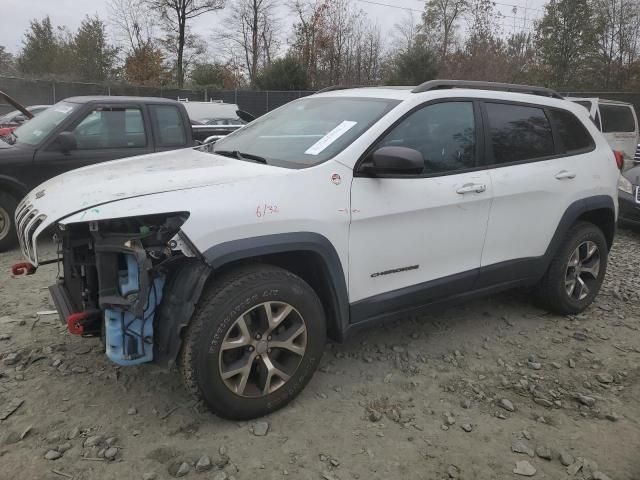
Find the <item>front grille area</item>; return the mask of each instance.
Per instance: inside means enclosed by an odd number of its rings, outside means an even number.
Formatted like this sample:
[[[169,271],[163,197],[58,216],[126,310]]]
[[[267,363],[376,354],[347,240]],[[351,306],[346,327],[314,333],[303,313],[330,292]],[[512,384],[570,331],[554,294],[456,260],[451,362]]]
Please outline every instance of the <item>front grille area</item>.
[[[640,163],[640,144],[638,144],[635,153],[634,158],[634,162],[639,163]]]
[[[640,204],[640,186],[636,186],[635,189],[635,199],[636,203]]]
[[[35,239],[33,236],[35,232],[45,219],[46,215],[38,215],[38,210],[33,208],[32,204],[25,202],[19,205],[16,211],[15,219],[19,243],[23,254],[32,264],[37,265],[37,256]]]

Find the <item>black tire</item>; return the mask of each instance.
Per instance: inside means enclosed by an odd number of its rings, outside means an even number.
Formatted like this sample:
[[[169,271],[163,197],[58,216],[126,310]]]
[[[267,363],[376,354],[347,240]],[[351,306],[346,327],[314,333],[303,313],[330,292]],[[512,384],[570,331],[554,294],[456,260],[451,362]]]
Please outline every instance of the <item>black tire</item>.
[[[596,225],[586,222],[577,222],[569,231],[552,260],[546,273],[536,288],[536,295],[540,305],[553,312],[564,315],[581,313],[590,305],[599,291],[603,282],[606,271],[608,256],[608,247],[603,232]],[[588,288],[589,292],[585,297],[581,299],[570,296],[565,287],[570,258],[575,250],[586,242],[592,242],[597,245],[599,256],[599,272],[597,276],[587,275]]]
[[[14,197],[4,192],[0,192],[0,218],[0,244],[0,252],[4,252],[13,248],[18,244],[14,218],[15,212],[18,202]],[[8,223],[8,227],[3,227],[7,221]]]
[[[197,397],[203,400],[212,411],[221,417],[238,420],[255,418],[272,412],[284,406],[303,390],[317,368],[324,350],[326,339],[326,321],[321,302],[311,287],[299,277],[281,268],[267,265],[253,265],[239,268],[224,274],[205,289],[184,337],[179,363],[186,387]],[[222,377],[222,344],[245,311],[260,307],[266,302],[284,302],[294,308],[298,319],[306,325],[306,348],[290,378],[273,392],[255,397],[242,396],[231,390]]]

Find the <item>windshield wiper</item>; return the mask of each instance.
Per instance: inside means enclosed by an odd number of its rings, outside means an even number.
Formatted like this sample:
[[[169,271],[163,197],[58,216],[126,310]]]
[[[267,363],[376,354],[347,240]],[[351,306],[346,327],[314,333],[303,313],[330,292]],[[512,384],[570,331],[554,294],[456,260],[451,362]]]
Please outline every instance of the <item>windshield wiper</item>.
[[[253,154],[240,152],[236,150],[232,151],[218,150],[220,151],[213,151],[213,153],[241,160],[251,160],[260,163],[264,164],[268,164],[267,160],[263,157]]]

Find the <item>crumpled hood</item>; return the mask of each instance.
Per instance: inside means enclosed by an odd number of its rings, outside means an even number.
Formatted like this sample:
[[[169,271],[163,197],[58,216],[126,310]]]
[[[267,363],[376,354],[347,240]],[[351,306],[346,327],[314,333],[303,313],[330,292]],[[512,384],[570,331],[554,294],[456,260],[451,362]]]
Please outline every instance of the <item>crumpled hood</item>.
[[[98,164],[71,171],[51,179],[37,187],[26,197],[25,202],[33,205],[40,213],[47,215],[47,223],[59,220],[74,213],[117,200],[164,192],[237,182],[245,179],[286,173],[286,169],[234,159],[191,149],[184,149],[135,157]]]

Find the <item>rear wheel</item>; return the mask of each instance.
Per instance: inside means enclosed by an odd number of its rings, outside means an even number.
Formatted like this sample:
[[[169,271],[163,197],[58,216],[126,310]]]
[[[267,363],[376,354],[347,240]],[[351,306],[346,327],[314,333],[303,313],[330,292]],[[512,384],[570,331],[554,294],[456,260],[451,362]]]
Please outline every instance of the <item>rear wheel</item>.
[[[326,324],[322,306],[316,294],[306,282],[286,270],[271,266],[257,265],[240,269],[222,276],[205,292],[185,335],[180,363],[187,388],[204,400],[212,411],[225,418],[246,419],[261,416],[284,406],[299,393],[310,379],[320,360],[326,339]]]
[[[0,252],[8,250],[14,247],[17,243],[17,236],[15,228],[14,217],[15,211],[18,203],[15,198],[8,194],[0,191]]]
[[[551,263],[547,272],[539,284],[537,294],[542,304],[548,309],[561,314],[575,314],[581,312],[590,305],[600,289],[606,272],[608,256],[608,247],[602,231],[595,225],[585,222],[579,222],[569,231],[565,240],[559,249]]]

